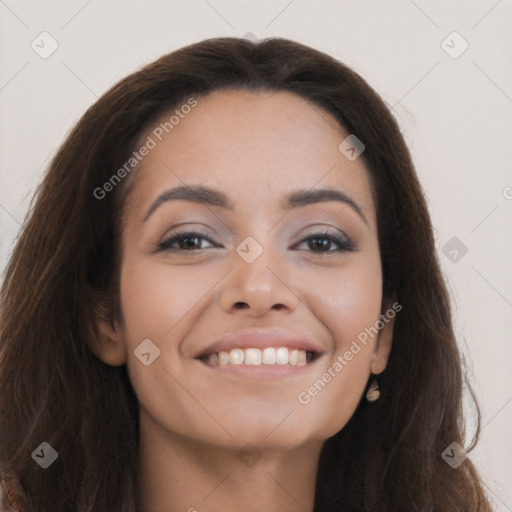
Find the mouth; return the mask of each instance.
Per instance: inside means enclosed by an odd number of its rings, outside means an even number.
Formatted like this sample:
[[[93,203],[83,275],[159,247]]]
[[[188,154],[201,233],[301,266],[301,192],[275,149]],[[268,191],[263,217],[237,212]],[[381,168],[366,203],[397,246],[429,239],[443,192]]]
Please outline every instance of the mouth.
[[[197,359],[213,366],[232,366],[237,365],[268,366],[280,365],[303,366],[314,360],[319,354],[316,352],[311,352],[306,350],[290,349],[287,347],[266,347],[262,349],[256,348],[234,348],[228,351],[214,352],[210,354],[204,354],[196,358]]]
[[[207,354],[203,354],[195,358],[210,368],[234,372],[239,374],[250,375],[277,376],[290,374],[301,370],[301,367],[307,367],[320,357],[322,353],[312,351],[297,349],[293,349],[286,347],[267,347],[263,348],[234,348],[228,351],[215,352]]]
[[[195,354],[194,358],[208,371],[228,376],[245,377],[272,378],[299,375],[308,370],[325,353],[321,344],[313,338],[304,337],[301,333],[276,328],[268,329],[260,329],[251,328],[233,332],[211,342],[200,351]]]

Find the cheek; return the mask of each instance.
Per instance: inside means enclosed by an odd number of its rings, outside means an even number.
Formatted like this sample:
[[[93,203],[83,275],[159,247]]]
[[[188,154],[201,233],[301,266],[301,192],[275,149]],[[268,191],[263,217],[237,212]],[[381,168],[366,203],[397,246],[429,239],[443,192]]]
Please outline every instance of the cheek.
[[[332,341],[325,363],[312,381],[306,384],[296,398],[303,408],[298,411],[305,415],[314,415],[322,429],[319,435],[324,438],[332,436],[344,427],[358,406],[370,374],[372,355],[376,341],[375,330],[371,329],[379,319],[381,309],[382,293],[380,260],[370,256],[365,259],[357,259],[358,264],[351,265],[324,276],[318,274],[310,284],[309,305],[316,318],[328,328]]]
[[[184,319],[187,315],[213,285],[216,278],[210,270],[201,271],[190,269],[186,271],[180,271],[161,262],[148,259],[141,259],[135,263],[125,265],[121,277],[121,305],[124,318],[129,331],[128,343],[132,344],[147,338],[161,339],[179,322]]]
[[[330,332],[333,342],[333,350],[340,353],[348,349],[352,341],[367,328],[375,324],[379,318],[382,300],[382,279],[380,267],[380,259],[373,253],[354,257],[352,263],[326,273],[317,273],[307,286],[309,303],[314,315],[326,325]],[[368,337],[368,344],[375,342],[373,338]]]
[[[127,367],[131,383],[138,399],[141,412],[167,429],[186,435],[201,426],[208,432],[216,432],[218,427],[204,412],[191,397],[189,391],[196,395],[194,385],[187,380],[186,368],[182,368],[180,349],[180,342],[194,324],[196,307],[200,311],[201,301],[219,278],[207,269],[186,269],[172,268],[161,261],[151,261],[149,257],[125,261],[121,275],[121,305],[126,328],[124,338],[128,354]],[[144,339],[150,339],[160,350],[159,356],[147,367],[135,357],[134,351]],[[203,435],[200,428],[197,435]]]

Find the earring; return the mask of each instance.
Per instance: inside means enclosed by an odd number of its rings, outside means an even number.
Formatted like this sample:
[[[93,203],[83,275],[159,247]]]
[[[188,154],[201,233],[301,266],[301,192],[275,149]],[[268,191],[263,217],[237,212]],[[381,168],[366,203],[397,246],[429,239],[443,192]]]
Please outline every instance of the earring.
[[[374,402],[378,400],[380,396],[380,390],[377,381],[374,379],[371,384],[366,394],[366,398],[368,402]]]

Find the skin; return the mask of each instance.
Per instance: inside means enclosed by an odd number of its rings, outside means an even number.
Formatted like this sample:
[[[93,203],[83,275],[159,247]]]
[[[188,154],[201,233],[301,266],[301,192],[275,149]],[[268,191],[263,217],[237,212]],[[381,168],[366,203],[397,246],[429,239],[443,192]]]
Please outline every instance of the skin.
[[[344,354],[362,331],[376,323],[383,308],[381,267],[375,211],[368,172],[361,157],[350,162],[337,148],[349,134],[330,115],[296,95],[282,92],[219,91],[198,99],[198,105],[143,159],[124,213],[121,274],[121,306],[123,319],[113,325],[100,320],[101,344],[96,353],[107,365],[126,365],[140,405],[140,447],[137,473],[144,512],[260,510],[287,512],[312,509],[319,454],[324,441],[343,428],[356,409],[370,375],[384,371],[391,348],[393,321],[388,322],[318,394],[305,405],[296,399]],[[282,379],[259,380],[220,374],[192,357],[208,342],[242,327],[276,327],[292,329],[315,340],[323,350],[323,356],[304,372]],[[235,205],[234,212],[185,200],[168,201],[143,220],[152,203],[163,191],[185,184],[202,184],[224,191]],[[344,192],[358,204],[367,221],[348,205],[334,200],[283,211],[280,202],[283,196],[298,189],[333,188]],[[179,230],[205,230],[214,244],[205,239],[187,241],[196,251],[181,249],[178,241],[173,251],[156,252],[158,244]],[[326,229],[352,241],[355,251],[336,251],[336,242],[317,245],[306,237]],[[143,365],[133,352],[143,339],[150,339],[162,351],[150,366]],[[263,253],[249,265],[234,250],[249,235],[263,247]],[[236,453],[249,442],[260,459],[251,466],[244,464]],[[143,142],[152,132],[153,127],[140,137]]]

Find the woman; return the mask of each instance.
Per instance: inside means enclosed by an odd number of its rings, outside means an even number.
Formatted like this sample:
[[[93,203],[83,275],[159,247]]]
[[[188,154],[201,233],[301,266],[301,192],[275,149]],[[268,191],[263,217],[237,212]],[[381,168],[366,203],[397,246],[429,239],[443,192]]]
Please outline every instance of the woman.
[[[55,511],[303,510],[310,511],[491,511],[478,474],[465,452],[461,403],[463,376],[452,325],[449,300],[437,260],[430,218],[408,150],[388,108],[360,76],[325,54],[284,39],[271,39],[258,43],[222,37],[191,45],[165,56],[119,82],[85,113],[56,155],[40,187],[9,264],[2,290],[0,382],[0,459],[4,482],[4,499],[14,510]]]

